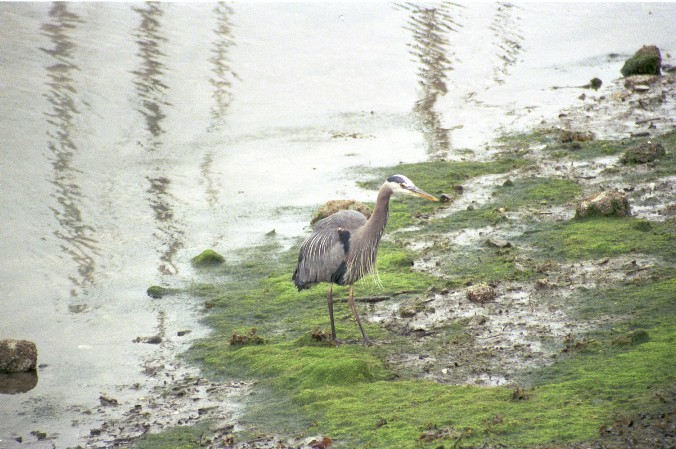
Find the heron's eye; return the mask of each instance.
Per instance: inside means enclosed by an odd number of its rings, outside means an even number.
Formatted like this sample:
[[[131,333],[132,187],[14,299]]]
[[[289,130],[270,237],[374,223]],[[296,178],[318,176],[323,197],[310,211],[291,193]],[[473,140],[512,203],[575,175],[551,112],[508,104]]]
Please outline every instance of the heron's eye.
[[[406,187],[405,183],[400,183],[400,187],[405,188]]]

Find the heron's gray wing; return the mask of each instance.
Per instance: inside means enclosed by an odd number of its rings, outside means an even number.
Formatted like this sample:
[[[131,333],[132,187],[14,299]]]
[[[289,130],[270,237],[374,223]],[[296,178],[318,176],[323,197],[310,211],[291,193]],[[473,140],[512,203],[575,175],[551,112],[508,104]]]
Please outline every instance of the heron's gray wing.
[[[316,231],[327,227],[332,229],[341,228],[351,232],[363,226],[367,220],[363,214],[354,210],[341,210],[315,223],[314,228],[312,228]]]
[[[335,282],[339,283],[346,269],[346,255],[349,250],[350,233],[367,223],[363,214],[355,211],[341,211],[315,223],[313,232],[303,243],[300,248],[298,263],[292,279],[299,290],[310,287],[315,284],[322,282]]]

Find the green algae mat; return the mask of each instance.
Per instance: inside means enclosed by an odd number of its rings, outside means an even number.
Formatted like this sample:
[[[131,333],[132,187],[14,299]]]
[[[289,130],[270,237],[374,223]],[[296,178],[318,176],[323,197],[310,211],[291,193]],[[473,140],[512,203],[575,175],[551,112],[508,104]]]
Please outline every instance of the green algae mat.
[[[212,336],[197,343],[186,355],[216,379],[247,379],[255,382],[253,393],[245,399],[245,412],[237,421],[247,430],[233,436],[234,443],[270,433],[298,440],[311,435],[324,435],[332,440],[331,447],[354,448],[564,447],[599,440],[613,423],[642,414],[669,414],[675,406],[676,226],[673,215],[661,219],[600,217],[582,220],[572,217],[576,201],[603,185],[624,178],[630,202],[668,211],[674,197],[651,196],[644,189],[674,174],[674,132],[660,137],[668,151],[665,157],[638,171],[613,161],[595,177],[551,176],[532,170],[539,165],[617,156],[639,140],[582,142],[574,147],[561,144],[550,131],[505,138],[495,159],[489,162],[432,162],[391,167],[372,174],[363,187],[375,190],[385,175],[403,172],[429,193],[460,197],[468,193],[453,187],[491,179],[489,199],[453,211],[452,204],[429,204],[404,200],[391,203],[391,217],[378,257],[378,279],[363,279],[355,288],[363,318],[387,315],[389,320],[365,319],[367,332],[377,343],[366,349],[345,303],[336,304],[337,333],[348,342],[336,347],[327,342],[326,285],[298,293],[290,281],[298,246],[285,251],[273,243],[241,252],[238,261],[214,266],[205,279],[187,289],[207,306],[206,320],[214,330]],[[176,429],[142,439],[138,447],[198,447],[205,425]],[[489,344],[474,331],[495,322],[535,336],[539,346]],[[462,309],[471,306],[462,293],[468,286],[483,282],[498,291],[497,305],[484,307],[474,316],[462,316]],[[566,318],[554,332],[542,324],[503,318],[518,307],[544,310],[553,330],[562,313]],[[454,374],[461,354],[465,364],[482,364],[502,374],[502,381],[487,380],[477,375]],[[484,243],[490,233],[507,239],[510,244],[495,248]],[[503,302],[517,291],[524,304]],[[402,327],[395,323],[417,319],[422,325]],[[345,298],[345,289],[334,287],[334,298]],[[463,233],[475,236],[458,241]]]

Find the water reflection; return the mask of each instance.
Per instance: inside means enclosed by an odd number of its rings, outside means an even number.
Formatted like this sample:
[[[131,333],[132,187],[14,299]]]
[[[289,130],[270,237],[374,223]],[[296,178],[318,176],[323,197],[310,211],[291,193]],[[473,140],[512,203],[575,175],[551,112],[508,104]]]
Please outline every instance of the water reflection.
[[[225,3],[221,2],[214,9],[214,13],[216,17],[216,27],[214,30],[215,38],[212,44],[212,56],[209,60],[212,65],[212,75],[209,80],[213,88],[214,105],[211,109],[212,124],[209,130],[215,130],[224,124],[226,115],[232,99],[231,89],[233,80],[238,78],[237,74],[233,71],[230,65],[229,55],[230,49],[234,44],[232,33],[232,25],[230,18],[233,13],[232,9]]]
[[[73,59],[73,54],[76,47],[71,35],[82,21],[79,16],[69,11],[67,3],[55,2],[49,12],[50,22],[42,24],[40,32],[50,40],[52,47],[39,49],[51,58],[50,65],[46,67],[47,79],[45,96],[51,106],[44,114],[47,125],[47,144],[53,170],[53,177],[51,181],[55,188],[52,195],[59,204],[51,209],[60,226],[54,233],[61,242],[61,248],[77,265],[77,273],[68,277],[75,287],[71,289],[71,297],[77,297],[79,292],[95,284],[95,257],[98,253],[95,228],[84,220],[81,212],[82,192],[77,179],[81,173],[74,165],[74,158],[79,150],[76,143],[77,125],[79,113],[76,97],[77,89],[72,74],[79,70]],[[79,312],[85,309],[86,305],[72,303],[69,308],[74,312]]]
[[[132,10],[139,14],[141,21],[134,33],[138,47],[137,55],[141,58],[140,68],[131,72],[135,75],[134,82],[139,99],[138,112],[144,117],[148,136],[140,145],[147,151],[154,153],[163,148],[161,138],[165,133],[163,126],[164,115],[163,108],[171,105],[165,98],[168,87],[163,81],[165,69],[163,62],[166,56],[162,51],[162,45],[168,41],[161,32],[161,20],[163,16],[163,5],[158,3],[147,3],[142,7],[132,7]],[[183,226],[176,218],[173,209],[174,199],[169,190],[171,181],[159,166],[152,170],[153,174],[145,177],[149,184],[147,191],[149,195],[148,202],[153,211],[156,228],[154,234],[161,244],[158,271],[163,274],[175,274],[179,271],[173,259],[179,249],[183,247]]]
[[[171,182],[168,178],[162,176],[154,178],[150,176],[146,178],[150,185],[147,191],[150,195],[149,202],[151,207],[154,212],[154,217],[156,224],[155,237],[162,243],[162,247],[160,251],[160,258],[161,262],[157,269],[163,274],[176,274],[179,270],[174,261],[174,258],[179,249],[183,247],[183,235],[184,233],[175,217],[172,207],[173,198],[168,190],[170,186]]]
[[[37,372],[30,372],[12,373],[10,374],[0,373],[0,394],[7,394],[11,395],[16,394],[25,393],[36,387],[38,382],[38,377]]]
[[[231,88],[233,80],[239,79],[237,75],[231,68],[229,57],[230,49],[234,44],[232,33],[232,24],[230,20],[233,13],[232,9],[222,1],[213,10],[216,20],[216,26],[213,31],[215,36],[211,50],[212,56],[209,60],[212,66],[211,70],[212,74],[209,81],[213,89],[214,104],[211,108],[211,122],[208,129],[209,133],[220,131],[225,124],[227,114],[232,98]],[[202,179],[206,186],[206,195],[208,204],[212,208],[218,205],[218,186],[212,171],[212,166],[215,154],[210,150],[205,150],[200,167]]]
[[[492,22],[490,28],[494,36],[494,46],[498,48],[496,51],[498,62],[494,68],[493,79],[498,84],[503,84],[509,75],[509,69],[518,62],[518,57],[523,51],[522,43],[524,38],[520,33],[520,24],[518,16],[516,16],[516,6],[508,3],[496,3],[496,12]]]
[[[159,3],[146,3],[143,8],[137,7],[131,8],[141,16],[141,23],[134,33],[138,47],[138,55],[142,61],[140,68],[132,73],[136,76],[134,83],[141,101],[138,111],[145,117],[147,129],[153,137],[158,138],[164,131],[161,126],[161,122],[165,117],[162,111],[162,107],[170,104],[164,98],[167,87],[162,80],[165,68],[161,61],[164,55],[161,50],[161,45],[167,41],[160,32],[160,20],[163,15],[163,11]]]
[[[447,3],[441,3],[428,6],[414,4],[396,5],[400,9],[408,11],[409,17],[405,28],[412,33],[413,43],[409,44],[411,53],[418,62],[418,72],[421,95],[414,107],[414,111],[419,118],[429,154],[444,156],[448,153],[451,144],[450,130],[442,125],[441,115],[434,109],[439,97],[445,95],[448,91],[447,82],[447,73],[453,69],[449,56],[452,50],[448,38],[448,34],[455,31],[459,26],[451,15],[452,8],[458,6]]]

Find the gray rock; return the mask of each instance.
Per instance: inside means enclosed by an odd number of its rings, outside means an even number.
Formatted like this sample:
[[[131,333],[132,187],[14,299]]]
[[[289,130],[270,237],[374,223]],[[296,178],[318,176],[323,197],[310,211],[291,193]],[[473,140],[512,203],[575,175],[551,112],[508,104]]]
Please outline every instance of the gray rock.
[[[621,163],[626,164],[639,164],[651,162],[666,154],[664,146],[659,143],[646,142],[635,146],[626,151],[620,160]]]
[[[331,200],[321,206],[310,222],[312,224],[341,210],[355,210],[362,213],[368,218],[370,217],[372,212],[370,207],[356,200]]]
[[[492,237],[486,240],[486,245],[498,248],[509,248],[512,246],[511,243],[505,240]]]
[[[493,301],[496,297],[496,293],[494,289],[490,286],[486,284],[477,284],[479,285],[472,286],[467,289],[466,295],[468,300],[475,303],[482,304]]]
[[[629,202],[625,195],[617,191],[603,191],[591,195],[580,202],[577,206],[575,216],[577,218],[586,218],[602,216],[626,217],[631,215]]]
[[[4,339],[0,341],[0,373],[11,373],[36,371],[37,363],[37,349],[35,343],[25,340]]]

